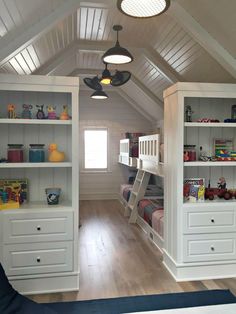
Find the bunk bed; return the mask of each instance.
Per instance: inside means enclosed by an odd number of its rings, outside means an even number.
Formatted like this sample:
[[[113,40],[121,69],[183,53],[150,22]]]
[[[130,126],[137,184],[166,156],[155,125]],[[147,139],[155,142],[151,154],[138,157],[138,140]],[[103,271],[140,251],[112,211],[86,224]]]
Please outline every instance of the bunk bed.
[[[163,149],[163,145],[160,145],[160,134],[152,134],[154,135],[143,136],[139,137],[139,158],[137,158],[137,168],[138,172],[135,180],[134,185],[128,184],[121,185],[120,194],[121,201],[125,208],[125,215],[130,216],[129,223],[137,223],[141,228],[161,251],[163,247],[164,214],[163,199],[163,189],[158,188],[158,186],[153,186],[148,184],[149,180],[151,174],[162,177],[164,176]]]
[[[164,211],[163,196],[162,199],[140,199],[137,204],[137,208],[135,209],[137,213],[136,218],[136,222],[147,235],[162,252],[164,242],[163,238],[164,230]],[[152,135],[144,136],[139,138],[139,158],[137,161],[137,168],[142,171],[150,173],[163,178],[164,176],[164,163],[163,144],[160,144],[160,134],[156,134]]]

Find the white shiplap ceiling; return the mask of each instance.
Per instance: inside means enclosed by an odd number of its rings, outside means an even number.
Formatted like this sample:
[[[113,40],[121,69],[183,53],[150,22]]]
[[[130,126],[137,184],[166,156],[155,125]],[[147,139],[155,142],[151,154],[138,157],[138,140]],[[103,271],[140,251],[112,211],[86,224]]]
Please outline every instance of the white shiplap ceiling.
[[[120,13],[116,7],[116,0],[95,0],[91,1],[67,0],[0,0],[0,73],[26,74],[61,75],[77,75],[84,76],[100,74],[104,66],[101,61],[101,57],[104,51],[114,45],[116,35],[112,28],[113,24],[122,24],[123,30],[120,34],[120,44],[129,49],[136,59],[129,65],[118,66],[122,69],[132,71],[132,81],[126,86],[115,89],[125,98],[135,103],[140,110],[146,111],[147,115],[157,120],[162,118],[163,111],[162,104],[163,100],[162,96],[163,90],[177,81],[230,82],[236,82],[236,25],[235,20],[236,0],[172,0],[170,9],[158,17],[143,20],[130,18]],[[145,107],[139,100],[145,101]]]

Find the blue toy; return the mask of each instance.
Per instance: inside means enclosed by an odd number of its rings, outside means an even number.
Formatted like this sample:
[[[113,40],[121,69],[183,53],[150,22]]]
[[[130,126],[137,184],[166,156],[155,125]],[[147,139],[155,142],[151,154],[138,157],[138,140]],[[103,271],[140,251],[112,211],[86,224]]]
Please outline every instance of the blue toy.
[[[23,104],[23,106],[22,104],[23,110],[21,114],[21,118],[24,119],[32,119],[32,115],[31,110],[33,107],[32,105]]]

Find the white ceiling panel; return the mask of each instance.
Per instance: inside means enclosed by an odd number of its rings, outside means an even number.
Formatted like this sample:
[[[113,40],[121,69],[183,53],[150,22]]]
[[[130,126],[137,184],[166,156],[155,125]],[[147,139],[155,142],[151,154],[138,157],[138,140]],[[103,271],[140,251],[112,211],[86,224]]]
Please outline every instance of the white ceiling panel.
[[[208,33],[212,35],[221,45],[227,49],[229,53],[231,53],[236,59],[236,1],[234,0],[183,0],[176,0],[183,8],[189,12],[198,23],[206,29]]]
[[[56,7],[67,0],[0,0],[0,36],[3,36],[10,31],[11,31],[18,27],[32,25],[47,15],[51,12],[55,10]]]

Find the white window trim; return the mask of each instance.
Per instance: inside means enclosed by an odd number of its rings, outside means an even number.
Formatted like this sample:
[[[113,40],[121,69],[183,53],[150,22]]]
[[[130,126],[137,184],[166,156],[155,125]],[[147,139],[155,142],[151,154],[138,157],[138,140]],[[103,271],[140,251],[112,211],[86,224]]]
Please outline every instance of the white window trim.
[[[81,169],[80,173],[92,174],[111,173],[110,160],[110,130],[108,127],[104,126],[84,126],[82,129],[82,171]],[[107,168],[99,169],[101,168],[85,168],[85,146],[84,135],[86,130],[92,130],[90,131],[97,130],[106,130],[107,132]]]

